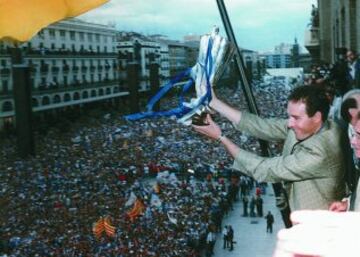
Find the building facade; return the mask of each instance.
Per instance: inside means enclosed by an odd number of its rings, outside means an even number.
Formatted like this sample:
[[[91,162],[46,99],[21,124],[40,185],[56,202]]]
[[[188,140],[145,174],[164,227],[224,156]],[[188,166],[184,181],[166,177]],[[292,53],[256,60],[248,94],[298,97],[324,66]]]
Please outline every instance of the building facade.
[[[311,23],[309,28],[305,33],[305,45],[315,61],[322,61],[332,63],[336,61],[339,53],[344,52],[340,49],[352,49],[359,52],[360,48],[360,0],[318,0],[318,6],[313,8],[311,16]]]
[[[31,40],[21,46],[23,55],[24,63],[28,65],[30,70],[30,83],[32,94],[32,102],[33,112],[61,108],[68,106],[118,97],[127,94],[119,86],[120,72],[116,47],[116,30],[112,27],[84,22],[77,19],[70,19],[53,24],[42,30]],[[14,115],[14,107],[11,56],[7,46],[3,42],[0,46],[0,128],[6,122],[10,122]]]
[[[168,77],[168,73],[164,71],[166,71],[168,65],[165,60],[168,60],[168,50],[166,45],[162,45],[151,38],[135,32],[120,32],[118,35],[118,43],[117,47],[119,52],[119,59],[123,67],[126,69],[127,65],[131,63],[137,63],[139,66],[139,77],[140,81],[139,90],[142,91],[148,91],[150,88],[150,64],[155,63],[159,65],[159,75],[162,77]],[[122,82],[126,84],[126,81]]]

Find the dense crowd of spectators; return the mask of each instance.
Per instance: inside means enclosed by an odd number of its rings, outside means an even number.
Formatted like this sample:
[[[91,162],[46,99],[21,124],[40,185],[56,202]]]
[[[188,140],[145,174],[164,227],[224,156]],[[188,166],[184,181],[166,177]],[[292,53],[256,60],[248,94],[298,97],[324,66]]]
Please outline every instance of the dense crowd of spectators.
[[[211,141],[202,138],[189,127],[177,124],[175,120],[167,118],[141,120],[137,122],[128,122],[113,114],[105,114],[96,119],[90,117],[73,124],[67,133],[55,127],[48,130],[47,136],[37,136],[37,155],[26,159],[16,158],[15,139],[10,137],[2,142],[0,147],[0,253],[6,256],[183,256],[199,256],[205,248],[207,233],[221,231],[221,219],[236,198],[238,182],[238,176],[231,171],[231,160],[222,147]],[[261,83],[254,83],[254,93],[263,116],[272,117],[285,117],[286,92],[274,85],[267,87]],[[95,238],[92,231],[93,224],[101,217],[109,216],[116,230],[115,237],[102,236],[99,240]],[[257,141],[230,129],[231,125],[223,122],[222,126],[226,134],[249,150],[259,151]],[[145,211],[132,222],[126,214],[132,207],[125,204],[133,192],[145,205]],[[235,105],[246,108],[246,103],[241,92],[222,89],[222,95]],[[153,204],[154,193],[161,204]],[[156,193],[153,188],[157,182],[160,190]],[[271,148],[276,151],[278,145],[271,144]],[[163,107],[169,103],[163,102]]]

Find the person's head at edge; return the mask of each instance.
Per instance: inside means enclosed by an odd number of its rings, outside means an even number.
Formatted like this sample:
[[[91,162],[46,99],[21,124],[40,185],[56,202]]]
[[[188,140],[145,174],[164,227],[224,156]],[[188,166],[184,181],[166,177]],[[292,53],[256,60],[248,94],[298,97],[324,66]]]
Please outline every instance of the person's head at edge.
[[[357,56],[357,54],[355,50],[351,50],[351,49],[347,51],[346,56],[347,60],[351,63],[352,63],[356,60]]]
[[[330,107],[329,101],[326,96],[326,92],[322,88],[313,86],[301,86],[294,89],[291,93],[288,98],[288,104],[287,108],[288,116],[288,127],[294,131],[297,140],[303,140],[311,136],[320,130],[325,120],[327,120]]]
[[[340,112],[342,117],[345,122],[350,124],[350,125],[354,126],[357,120],[357,116],[358,110],[360,106],[360,89],[355,89],[348,91],[343,97],[343,101],[342,103]]]
[[[356,157],[359,158],[360,158],[360,111],[359,111],[356,116],[356,121],[354,126],[352,126],[352,130],[350,134],[349,135],[350,142],[353,149]]]
[[[345,122],[349,124],[348,132],[348,136],[352,147],[356,157],[360,159],[360,108],[359,110],[360,104],[360,89],[353,89],[346,93],[343,98],[343,102],[341,106],[341,115]]]

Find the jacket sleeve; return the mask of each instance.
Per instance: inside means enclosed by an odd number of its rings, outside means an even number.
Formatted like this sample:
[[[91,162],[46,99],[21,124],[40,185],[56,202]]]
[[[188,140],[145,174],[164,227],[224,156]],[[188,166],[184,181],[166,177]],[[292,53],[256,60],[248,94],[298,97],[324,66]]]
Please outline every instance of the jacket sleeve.
[[[258,138],[268,141],[276,141],[285,140],[288,131],[287,124],[287,120],[283,119],[265,119],[261,118],[256,115],[245,112],[243,112],[239,123],[233,125],[238,130],[246,133]]]
[[[233,168],[242,172],[252,177],[260,182],[269,182],[274,183],[284,181],[298,181],[317,178],[328,178],[332,175],[330,174],[337,162],[331,163],[327,162],[325,157],[326,155],[321,148],[309,147],[299,145],[293,154],[286,156],[282,156],[269,158],[265,157],[261,157],[257,155],[241,149],[234,161]],[[324,171],[324,167],[327,167],[328,173]]]

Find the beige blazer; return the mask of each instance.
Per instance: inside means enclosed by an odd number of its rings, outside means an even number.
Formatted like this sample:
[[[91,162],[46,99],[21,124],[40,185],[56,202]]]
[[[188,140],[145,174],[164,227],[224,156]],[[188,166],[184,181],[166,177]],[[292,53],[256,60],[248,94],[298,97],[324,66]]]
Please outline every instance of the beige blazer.
[[[345,195],[345,183],[344,179],[345,165],[343,155],[341,148],[341,128],[332,121],[326,121],[320,131],[309,138],[301,142],[296,140],[294,132],[287,127],[287,120],[273,119],[262,119],[255,115],[244,112],[243,111],[241,121],[235,125],[236,129],[261,139],[269,141],[285,141],[284,144],[282,155],[278,157],[261,157],[255,154],[241,149],[234,161],[233,167],[238,170],[252,177],[260,182],[285,182],[291,210],[312,209],[327,209],[331,203],[337,200],[341,200]]]

